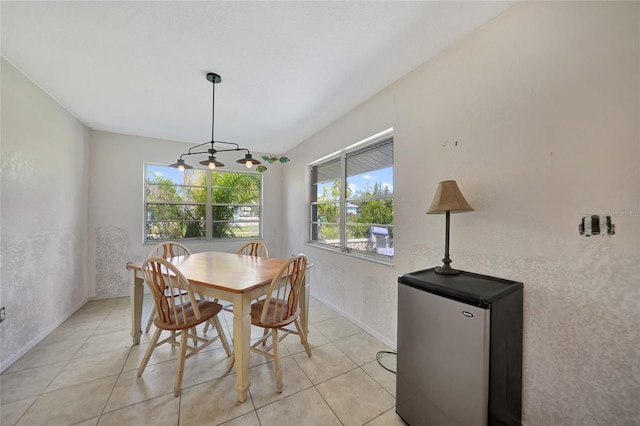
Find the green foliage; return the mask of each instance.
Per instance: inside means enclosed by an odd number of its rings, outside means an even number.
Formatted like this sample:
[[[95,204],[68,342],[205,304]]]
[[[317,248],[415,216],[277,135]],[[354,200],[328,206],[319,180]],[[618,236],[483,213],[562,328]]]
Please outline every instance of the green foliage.
[[[375,199],[377,200],[364,201],[360,206],[360,214],[354,218],[354,222],[362,223],[383,224],[393,224],[393,201],[390,199]]]
[[[159,235],[167,239],[182,238],[185,233],[187,227],[187,223],[179,221],[185,216],[185,209],[183,205],[167,204],[150,204],[147,213],[153,221],[148,227],[147,234]],[[147,201],[179,202],[184,198],[179,192],[179,187],[175,186],[171,180],[155,174],[152,179],[147,179],[145,187]]]
[[[358,223],[367,224],[362,226],[354,225],[349,226],[349,238],[361,238],[368,237],[371,225],[393,225],[393,199],[387,198],[378,198],[383,197],[390,196],[391,194],[388,188],[380,185],[376,182],[373,188],[366,187],[355,194],[355,199],[362,198],[363,200],[354,201],[358,206],[357,214],[351,214],[349,217],[349,223]]]
[[[231,205],[259,203],[260,185],[260,177],[255,175],[236,173],[212,172],[212,202],[213,224],[212,234],[213,238],[235,237],[235,232],[230,223],[234,218],[235,208]]]
[[[154,235],[162,239],[203,238],[207,237],[205,228],[207,191],[206,185],[207,173],[202,171],[198,173],[184,175],[184,185],[178,185],[170,179],[164,178],[159,174],[154,174],[151,178],[147,178],[145,188],[147,201],[162,202],[147,204],[148,226],[147,235]],[[260,201],[260,176],[248,174],[228,172],[212,172],[212,188],[211,192],[213,221],[213,238],[234,237],[233,223],[238,205],[258,205]]]
[[[319,237],[324,240],[339,239],[339,226],[335,226],[340,223],[340,205],[339,205],[341,186],[339,178],[338,180],[333,181],[331,185],[324,185],[322,188],[322,194],[318,196],[317,213],[318,222],[321,222],[318,231]]]
[[[383,198],[392,195],[388,188],[376,183],[373,188],[367,187],[352,194],[351,188],[347,185],[347,197],[350,201],[347,204],[348,218],[347,216],[349,238],[368,238],[371,225],[393,225],[393,198]],[[341,221],[340,209],[341,181],[337,179],[329,184],[323,185],[321,189],[322,193],[318,195],[316,210],[318,223],[318,238],[324,240],[339,239],[339,225]],[[351,212],[352,208],[356,211]]]

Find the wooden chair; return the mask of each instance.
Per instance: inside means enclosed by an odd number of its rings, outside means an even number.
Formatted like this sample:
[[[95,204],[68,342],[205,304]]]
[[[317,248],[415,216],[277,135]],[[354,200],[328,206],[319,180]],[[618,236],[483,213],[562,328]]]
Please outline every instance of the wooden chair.
[[[263,242],[259,241],[251,241],[243,245],[237,252],[237,254],[259,257],[264,258],[268,258],[268,251],[266,247]]]
[[[191,251],[185,246],[177,242],[167,241],[158,244],[152,248],[147,257],[157,257],[165,259],[172,259],[179,256],[187,256],[191,254]],[[154,321],[156,314],[155,303],[150,313],[145,329],[145,333],[148,333]]]
[[[148,257],[153,257],[151,256],[159,257],[165,259],[172,259],[179,256],[187,256],[191,254],[191,251],[185,246],[180,243],[172,241],[166,241],[160,243],[153,247],[151,251],[149,252]]]
[[[304,280],[307,267],[307,259],[305,255],[299,254],[291,257],[280,269],[276,274],[270,285],[265,299],[253,303],[251,307],[251,321],[252,325],[263,328],[268,332],[251,346],[252,351],[273,360],[276,374],[277,392],[282,393],[282,381],[278,348],[278,343],[291,333],[299,336],[308,356],[312,356],[306,335],[299,320],[300,310],[298,299],[300,288]],[[233,357],[229,364],[228,370],[230,371],[234,363]],[[295,330],[286,327],[293,323]],[[271,337],[271,346],[265,345]],[[261,344],[264,348],[258,349]]]
[[[180,395],[185,360],[219,339],[229,357],[231,352],[219,321],[216,315],[223,309],[220,304],[205,300],[197,300],[188,281],[176,266],[161,257],[149,257],[142,265],[146,285],[152,290],[157,314],[154,321],[156,329],[145,354],[137,371],[137,377],[141,376],[155,348],[166,343],[179,347],[179,353],[174,390],[175,397]],[[217,331],[217,336],[211,339],[202,338],[190,332],[198,325],[207,321],[212,321]],[[171,331],[172,335],[159,342],[159,338],[163,330]],[[204,343],[199,346],[189,346],[188,339]],[[179,336],[179,343],[175,340]]]

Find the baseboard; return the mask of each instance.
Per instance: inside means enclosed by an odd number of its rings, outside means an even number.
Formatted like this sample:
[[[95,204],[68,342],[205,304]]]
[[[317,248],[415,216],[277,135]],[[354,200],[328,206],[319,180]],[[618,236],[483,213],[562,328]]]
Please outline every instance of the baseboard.
[[[107,295],[97,296],[93,296],[88,299],[88,301],[95,301],[113,299],[115,298],[130,297],[130,292],[125,292],[127,293],[119,294]]]
[[[397,350],[397,346],[395,342],[392,342],[365,324],[358,320],[354,318],[350,315],[338,308],[328,301],[316,295],[311,295],[321,302],[350,320],[364,330],[369,334],[373,336],[377,339],[391,348],[395,351]]]
[[[86,304],[88,300],[85,300],[73,308],[63,319],[56,323],[49,324],[46,329],[31,340],[16,353],[12,355],[5,360],[0,361],[0,374],[10,367],[23,356],[36,346],[39,343],[72,316],[79,309]]]

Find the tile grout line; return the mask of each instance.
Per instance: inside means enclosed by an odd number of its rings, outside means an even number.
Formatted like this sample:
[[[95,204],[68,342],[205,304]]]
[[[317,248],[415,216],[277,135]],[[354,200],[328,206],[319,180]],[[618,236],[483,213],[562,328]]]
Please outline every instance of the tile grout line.
[[[294,352],[299,348],[294,344],[291,350],[284,345],[283,346],[286,350],[286,356],[281,358],[291,357],[297,367],[311,384],[311,386],[304,388],[281,399],[277,399],[259,408],[261,409],[280,402],[307,390],[312,388],[320,395],[322,400],[330,410],[340,424],[344,424],[333,408],[318,389],[318,386],[337,378],[359,369],[378,386],[382,388],[388,394],[395,399],[395,396],[380,382],[366,371],[363,367],[371,362],[360,365],[335,343],[360,334],[369,335],[366,331],[361,329],[356,325],[358,331],[339,338],[333,337],[326,332],[333,330],[327,327],[324,333],[317,328],[317,325],[333,320],[342,319],[349,321],[338,313],[330,311],[336,315],[317,322],[311,323],[317,336],[323,338],[326,342],[313,348],[312,351],[332,344],[338,351],[343,356],[356,366],[342,373],[318,383],[313,383],[307,371],[303,369],[301,365],[296,358],[296,355],[304,354],[304,351]],[[164,397],[171,392],[140,401],[134,404],[123,406],[105,413],[106,406],[114,394],[117,384],[122,376],[131,370],[125,370],[127,362],[133,354],[135,345],[128,345],[124,360],[117,373],[103,377],[94,379],[80,384],[89,383],[109,377],[116,377],[114,383],[108,394],[99,414],[82,420],[74,420],[74,424],[81,423],[95,417],[98,423],[107,414],[151,401],[154,399]],[[51,393],[45,391],[61,374],[64,369],[68,367],[71,362],[90,339],[103,333],[95,334],[105,325],[109,323],[109,316],[114,314],[121,310],[125,310],[120,306],[112,306],[107,311],[100,322],[71,355],[60,369],[39,394],[35,396],[33,401],[22,413],[17,420],[18,423],[29,411],[37,401],[41,397],[46,393]],[[250,388],[248,389],[252,409],[249,411],[231,419],[224,420],[224,424],[240,417],[253,413],[260,426],[263,422],[257,412],[258,410]],[[182,408],[182,394],[179,396],[176,425],[180,425],[180,415]],[[206,382],[200,383],[184,388],[183,390],[204,384],[212,381],[219,380],[233,373],[226,373],[219,377],[214,378]],[[364,423],[365,425],[386,414],[387,410]],[[263,365],[269,363],[266,361],[249,368],[258,368]],[[88,357],[99,355],[104,352],[98,352],[94,354],[86,355]],[[229,329],[227,318],[225,318],[225,324],[227,324],[225,332]],[[212,348],[207,351],[223,350],[221,348]],[[42,366],[38,366],[18,371],[26,371]],[[174,358],[161,362],[175,362]],[[70,385],[56,390],[61,390],[76,385]]]

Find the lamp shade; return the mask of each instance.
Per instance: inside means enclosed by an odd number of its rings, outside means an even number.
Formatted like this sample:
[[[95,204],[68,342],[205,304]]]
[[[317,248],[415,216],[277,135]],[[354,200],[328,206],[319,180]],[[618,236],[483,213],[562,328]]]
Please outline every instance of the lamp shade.
[[[447,180],[439,183],[436,193],[427,214],[439,214],[449,212],[455,213],[458,212],[465,212],[474,210],[465,199],[457,185],[456,181],[452,180]]]
[[[211,169],[215,169],[217,167],[224,167],[224,164],[216,160],[216,157],[210,155],[208,159],[203,161],[199,162],[199,164],[206,166]]]
[[[181,170],[189,169],[193,169],[193,167],[185,163],[186,162],[182,159],[178,159],[176,163],[172,164],[171,164],[167,167],[177,168]]]
[[[253,158],[251,154],[247,153],[244,158],[237,160],[237,163],[246,165],[249,168],[253,166],[253,165],[257,165],[261,164],[261,162]]]

